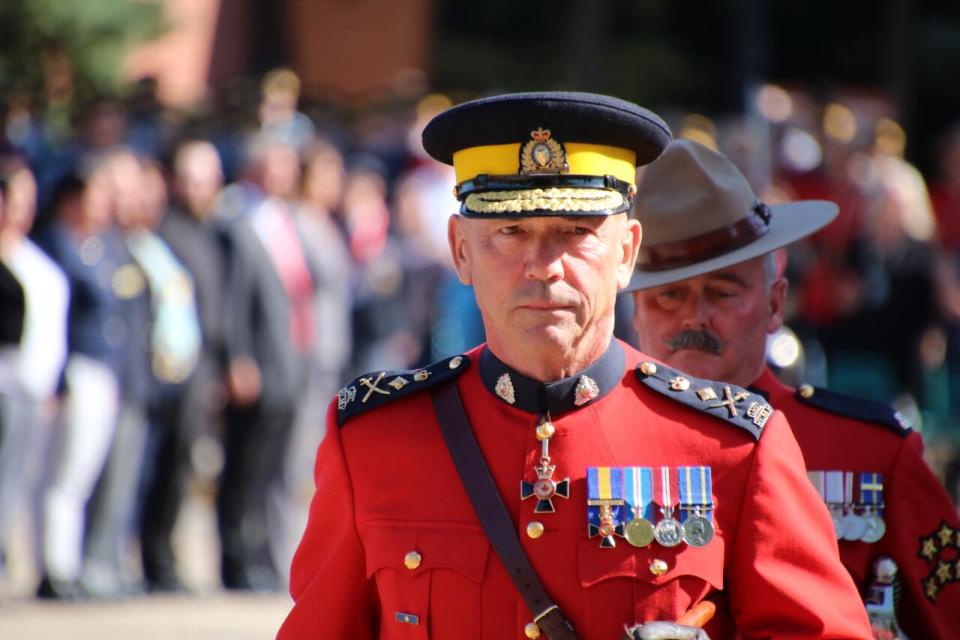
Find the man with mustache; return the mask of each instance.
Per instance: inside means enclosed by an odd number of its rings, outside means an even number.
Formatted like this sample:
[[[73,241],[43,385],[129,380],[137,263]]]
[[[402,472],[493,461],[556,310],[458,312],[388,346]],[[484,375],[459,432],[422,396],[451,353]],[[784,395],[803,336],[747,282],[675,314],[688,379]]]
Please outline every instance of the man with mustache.
[[[807,201],[769,207],[760,203],[739,171],[722,155],[690,141],[676,141],[646,170],[638,189],[636,212],[646,233],[631,286],[635,305],[634,323],[642,348],[654,358],[699,376],[726,380],[764,394],[774,407],[786,414],[803,453],[810,476],[833,515],[842,561],[863,593],[878,638],[891,637],[898,623],[909,638],[956,638],[960,632],[960,574],[957,551],[960,546],[960,521],[946,491],[922,460],[923,440],[888,406],[856,399],[804,385],[795,390],[781,383],[765,365],[766,336],[782,327],[787,282],[781,275],[773,252],[827,225],[837,213],[833,203]],[[901,594],[894,614],[892,603],[882,599],[896,590]],[[894,585],[897,567],[902,591]]]
[[[485,326],[488,343],[418,371],[372,371],[345,386],[330,407],[326,439],[319,449],[311,517],[291,569],[291,592],[296,603],[280,631],[279,638],[618,639],[629,624],[636,638],[869,638],[869,627],[854,586],[838,561],[829,516],[807,480],[789,425],[761,397],[731,385],[688,377],[654,362],[613,338],[615,293],[629,283],[640,242],[641,226],[626,215],[635,194],[636,167],[657,158],[671,136],[658,116],[623,100],[583,93],[532,93],[485,98],[455,107],[432,120],[422,135],[427,152],[455,168],[460,209],[448,222],[452,260],[462,282],[473,286]],[[687,615],[713,608],[716,613],[703,629]]]

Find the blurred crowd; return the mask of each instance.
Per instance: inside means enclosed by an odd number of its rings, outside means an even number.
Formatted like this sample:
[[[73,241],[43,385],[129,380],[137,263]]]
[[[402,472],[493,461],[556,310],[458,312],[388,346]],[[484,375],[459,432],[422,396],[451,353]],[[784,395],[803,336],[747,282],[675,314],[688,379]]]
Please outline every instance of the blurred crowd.
[[[25,95],[5,96],[0,147],[0,581],[14,526],[30,531],[38,596],[53,598],[110,598],[151,591],[185,591],[172,535],[189,490],[204,482],[215,496],[222,585],[229,589],[272,591],[284,589],[287,567],[305,522],[315,448],[323,436],[326,408],[342,382],[364,371],[418,367],[482,342],[483,329],[470,289],[458,283],[449,264],[445,221],[455,209],[452,169],[428,159],[419,143],[422,126],[452,101],[436,93],[349,109],[302,99],[297,75],[280,68],[264,76],[252,92],[228,86],[216,102],[188,113],[162,108],[148,79],[124,97],[101,97],[75,108],[69,117],[47,112]],[[940,172],[928,179],[904,159],[906,137],[895,121],[836,111],[840,104],[819,104],[815,121],[763,113],[719,124],[702,117],[677,117],[674,132],[719,148],[736,160],[769,201],[822,197],[841,204],[839,221],[781,257],[792,284],[789,329],[771,338],[770,360],[783,376],[894,403],[930,436],[935,466],[956,498],[955,436],[960,436],[960,131],[943,136]],[[621,309],[618,334],[630,341],[629,310]]]

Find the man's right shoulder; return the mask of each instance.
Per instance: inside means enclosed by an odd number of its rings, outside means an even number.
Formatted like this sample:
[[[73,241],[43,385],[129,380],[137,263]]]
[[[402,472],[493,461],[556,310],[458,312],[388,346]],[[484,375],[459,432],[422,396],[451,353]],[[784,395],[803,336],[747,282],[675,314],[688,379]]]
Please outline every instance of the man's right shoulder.
[[[469,367],[470,361],[466,355],[457,355],[437,361],[423,368],[403,370],[379,371],[370,372],[359,376],[339,390],[336,397],[338,426],[344,426],[350,419],[401,399],[418,394],[448,380],[455,378]]]

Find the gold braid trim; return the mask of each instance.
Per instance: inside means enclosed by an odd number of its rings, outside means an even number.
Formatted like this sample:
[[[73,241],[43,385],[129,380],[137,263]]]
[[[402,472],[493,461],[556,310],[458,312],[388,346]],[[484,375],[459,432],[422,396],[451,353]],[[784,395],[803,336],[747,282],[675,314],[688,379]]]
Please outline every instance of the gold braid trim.
[[[520,213],[540,210],[547,211],[602,211],[616,209],[624,204],[624,197],[620,192],[603,189],[562,188],[505,191],[493,191],[469,194],[464,201],[468,210],[477,213]]]

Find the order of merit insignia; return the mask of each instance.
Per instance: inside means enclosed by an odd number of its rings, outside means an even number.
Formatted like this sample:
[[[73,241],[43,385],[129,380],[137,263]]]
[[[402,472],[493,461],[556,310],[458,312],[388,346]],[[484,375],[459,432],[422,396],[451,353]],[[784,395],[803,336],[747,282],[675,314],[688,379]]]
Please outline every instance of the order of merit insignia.
[[[542,446],[540,463],[533,468],[538,478],[535,482],[521,480],[521,500],[536,496],[537,502],[533,512],[538,513],[552,513],[556,511],[552,499],[557,496],[569,499],[569,477],[557,483],[552,479],[557,465],[552,464],[549,452],[549,445],[550,439],[555,432],[549,414],[544,414],[537,428],[537,434]]]
[[[588,509],[588,527],[589,537],[601,536],[600,546],[606,548],[615,547],[614,534],[624,536],[624,528],[621,521],[624,502],[623,495],[623,469],[606,467],[592,467],[587,469]]]

